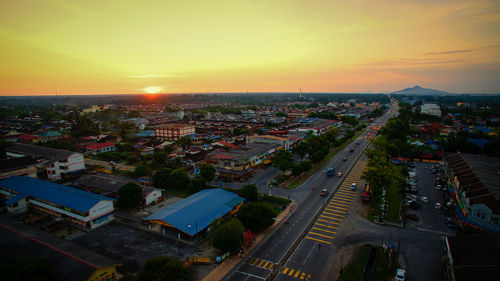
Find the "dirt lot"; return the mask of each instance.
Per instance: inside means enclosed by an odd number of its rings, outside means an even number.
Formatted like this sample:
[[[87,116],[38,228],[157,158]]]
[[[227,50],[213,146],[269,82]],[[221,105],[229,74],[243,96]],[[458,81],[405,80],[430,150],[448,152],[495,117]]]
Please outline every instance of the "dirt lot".
[[[128,271],[136,271],[150,258],[162,255],[169,256],[181,260],[185,260],[196,252],[195,247],[182,244],[176,245],[174,241],[169,240],[160,236],[120,224],[115,222],[104,226],[90,232],[84,236],[76,238],[73,242],[91,250],[112,258],[122,263]]]

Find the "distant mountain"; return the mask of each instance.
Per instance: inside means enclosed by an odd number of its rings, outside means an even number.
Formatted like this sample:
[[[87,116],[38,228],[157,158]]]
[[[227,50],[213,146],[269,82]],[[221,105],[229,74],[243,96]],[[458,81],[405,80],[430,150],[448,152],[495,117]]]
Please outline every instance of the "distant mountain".
[[[423,88],[419,86],[414,86],[414,87],[401,90],[393,92],[390,94],[401,95],[449,95],[450,93],[443,91],[436,90],[432,89]]]

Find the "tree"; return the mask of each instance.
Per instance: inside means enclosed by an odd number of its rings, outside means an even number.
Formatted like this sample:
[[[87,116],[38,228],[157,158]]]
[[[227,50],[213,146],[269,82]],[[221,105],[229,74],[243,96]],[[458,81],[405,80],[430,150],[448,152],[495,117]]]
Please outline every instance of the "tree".
[[[185,189],[189,188],[190,179],[187,173],[183,168],[179,168],[174,170],[171,175],[170,180],[171,184],[169,186],[177,189]]]
[[[238,218],[242,222],[244,226],[252,231],[252,232],[257,233],[265,229],[274,223],[274,219],[275,215],[272,209],[269,204],[263,203],[251,202],[246,204],[239,210],[237,214]]]
[[[192,142],[191,138],[184,136],[182,137],[178,140],[177,141],[177,145],[181,146],[181,148],[182,146],[184,150],[185,149],[190,146],[191,146]]]
[[[290,152],[286,150],[280,150],[273,159],[272,162],[272,166],[275,167],[284,172],[284,171],[291,170],[295,165],[295,160]]]
[[[54,280],[54,271],[50,266],[48,262],[46,257],[27,257],[25,258],[16,258],[0,263],[0,280],[5,281],[29,280],[38,281],[47,281]]]
[[[79,137],[93,135],[97,134],[99,131],[97,125],[87,116],[78,116],[74,121],[73,125],[71,129],[71,134],[75,137]]]
[[[170,178],[173,170],[169,168],[160,168],[153,176],[153,182],[155,186],[161,188],[165,189],[169,187],[170,182]]]
[[[255,184],[247,184],[242,187],[239,193],[239,195],[243,197],[252,202],[257,202],[259,198],[259,196],[257,188]]]
[[[205,179],[201,176],[200,175],[196,175],[193,179],[190,180],[189,187],[189,192],[194,193],[195,193],[206,188],[207,186]]]
[[[159,256],[147,260],[144,266],[138,275],[140,281],[189,281],[190,275],[188,269],[179,261],[167,256]]]
[[[279,111],[281,112],[277,112],[276,115],[278,117],[286,117],[289,115],[287,113],[283,112]]]
[[[210,164],[206,163],[200,166],[200,175],[204,178],[206,182],[209,182],[213,180],[215,176],[216,172],[216,170],[214,166]]]
[[[136,183],[131,182],[122,186],[118,191],[118,204],[121,208],[128,209],[141,206],[143,198],[142,191],[142,187],[136,184]]]
[[[133,173],[133,176],[138,177],[147,176],[151,175],[151,171],[147,166],[143,165],[137,165]]]
[[[304,158],[305,154],[309,152],[311,149],[311,147],[307,141],[303,141],[294,147],[293,151],[298,154],[301,158],[302,159]]]
[[[213,246],[218,249],[222,250],[224,252],[233,251],[239,249],[243,240],[244,228],[240,220],[234,218],[229,221],[218,227],[214,234],[213,242]]]

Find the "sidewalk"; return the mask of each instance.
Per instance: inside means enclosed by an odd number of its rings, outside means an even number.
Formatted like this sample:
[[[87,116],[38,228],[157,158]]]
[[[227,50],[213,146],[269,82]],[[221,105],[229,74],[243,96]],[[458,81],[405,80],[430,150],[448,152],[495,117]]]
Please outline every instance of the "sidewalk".
[[[229,257],[206,276],[201,281],[216,281],[220,280],[235,266],[240,262],[243,257],[252,252],[253,249],[272,231],[278,226],[280,222],[292,212],[294,207],[294,202],[291,202],[277,217],[275,223],[264,232],[258,235],[255,240],[255,244],[254,242],[240,258],[238,255],[234,254]]]

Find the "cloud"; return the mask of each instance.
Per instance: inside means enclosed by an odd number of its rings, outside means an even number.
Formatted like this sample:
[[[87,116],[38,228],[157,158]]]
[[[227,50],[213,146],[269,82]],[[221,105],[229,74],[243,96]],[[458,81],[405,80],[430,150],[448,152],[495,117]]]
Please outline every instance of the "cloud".
[[[389,60],[378,61],[355,65],[362,67],[394,67],[401,68],[415,66],[433,65],[450,64],[462,62],[462,60],[454,59],[446,59],[448,60],[437,58],[403,58],[399,59]]]
[[[495,45],[490,45],[481,47],[466,49],[450,50],[446,51],[430,52],[429,52],[424,55],[445,55],[450,54],[467,53],[476,51],[481,50],[492,48],[500,47],[500,44],[493,44]]]

